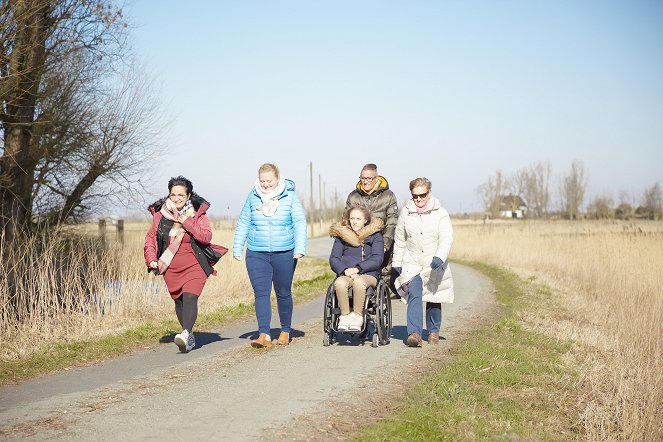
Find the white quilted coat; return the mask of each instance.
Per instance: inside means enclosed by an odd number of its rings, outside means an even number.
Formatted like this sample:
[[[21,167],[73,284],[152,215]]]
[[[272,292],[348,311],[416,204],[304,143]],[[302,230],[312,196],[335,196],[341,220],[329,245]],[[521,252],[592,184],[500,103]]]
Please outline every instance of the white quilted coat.
[[[406,290],[407,283],[418,274],[422,276],[423,286],[423,301],[437,303],[452,303],[454,299],[453,281],[448,259],[453,239],[453,232],[449,215],[446,209],[442,207],[438,199],[432,196],[430,202],[422,214],[418,214],[414,202],[410,199],[400,211],[395,233],[392,267],[402,267],[402,274],[394,281],[397,288]],[[434,255],[444,261],[444,265],[439,270],[432,270],[430,265]]]

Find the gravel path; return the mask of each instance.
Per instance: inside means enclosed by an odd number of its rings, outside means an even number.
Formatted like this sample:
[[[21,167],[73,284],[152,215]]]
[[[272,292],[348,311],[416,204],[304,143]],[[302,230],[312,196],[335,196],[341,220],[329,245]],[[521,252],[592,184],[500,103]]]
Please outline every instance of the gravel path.
[[[92,440],[255,440],[261,438],[290,439],[298,435],[282,433],[299,419],[312,423],[304,417],[323,412],[329,402],[376,382],[388,390],[389,384],[383,382],[385,370],[432,357],[454,343],[452,338],[468,331],[493,303],[491,283],[483,276],[470,268],[453,264],[456,289],[456,303],[443,307],[443,335],[449,339],[438,346],[425,346],[421,349],[407,348],[403,343],[405,336],[405,305],[395,300],[391,344],[377,348],[351,340],[328,347],[322,347],[322,315],[323,297],[295,307],[293,341],[290,346],[263,351],[249,348],[248,341],[255,333],[255,322],[236,325],[215,333],[196,334],[198,348],[188,354],[179,354],[172,342],[94,366],[70,370],[17,385],[0,388],[0,439],[85,441]],[[310,241],[309,255],[327,257],[331,244],[329,237]]]

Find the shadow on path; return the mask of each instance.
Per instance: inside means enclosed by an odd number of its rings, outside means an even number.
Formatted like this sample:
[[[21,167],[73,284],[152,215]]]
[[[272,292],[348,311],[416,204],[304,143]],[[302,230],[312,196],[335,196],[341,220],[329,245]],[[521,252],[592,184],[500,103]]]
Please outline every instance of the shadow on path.
[[[257,339],[259,335],[258,329],[253,331],[247,332],[240,335],[239,338],[247,339],[245,338],[253,339]],[[295,338],[299,338],[305,336],[305,332],[292,328],[290,334],[291,339]],[[270,335],[273,340],[277,339],[280,333],[280,328],[270,328]]]

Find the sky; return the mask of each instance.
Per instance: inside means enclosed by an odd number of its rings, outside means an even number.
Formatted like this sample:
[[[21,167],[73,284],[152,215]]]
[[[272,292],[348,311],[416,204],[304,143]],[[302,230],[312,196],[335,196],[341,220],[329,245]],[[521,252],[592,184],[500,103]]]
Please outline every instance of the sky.
[[[134,52],[159,87],[159,98],[170,121],[163,133],[164,152],[155,172],[148,199],[166,196],[168,178],[182,174],[193,181],[195,190],[211,202],[211,215],[237,217],[263,162],[276,163],[284,176],[295,181],[299,197],[307,204],[310,198],[309,163],[313,164],[314,194],[317,205],[321,180],[329,202],[335,191],[343,201],[356,184],[362,165],[375,162],[401,203],[409,196],[408,182],[423,175],[433,182],[433,193],[450,212],[471,212],[483,209],[476,189],[498,170],[508,175],[537,162],[550,161],[554,176],[551,191],[556,195],[557,179],[568,172],[574,159],[582,161],[589,176],[588,196],[611,196],[616,202],[624,192],[637,202],[645,189],[663,180],[663,2],[656,0],[515,1],[387,1],[207,1],[135,0],[124,7]]]

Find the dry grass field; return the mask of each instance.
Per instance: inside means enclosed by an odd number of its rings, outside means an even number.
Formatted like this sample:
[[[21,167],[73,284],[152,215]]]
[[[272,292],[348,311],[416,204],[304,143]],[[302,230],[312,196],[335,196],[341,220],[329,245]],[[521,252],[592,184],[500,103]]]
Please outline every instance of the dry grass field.
[[[564,362],[579,373],[572,400],[575,425],[583,426],[582,436],[590,440],[656,440],[663,432],[663,261],[663,222],[579,222],[492,221],[488,223],[454,220],[453,258],[481,262],[507,268],[551,293],[541,308],[521,310],[519,320],[523,327],[572,345]],[[14,258],[0,262],[0,360],[15,361],[37,353],[45,348],[121,332],[148,322],[174,318],[173,305],[162,279],[146,273],[142,250],[148,223],[130,223],[125,226],[125,244],[118,243],[112,225],[108,228],[106,249],[98,245],[96,224],[74,228],[87,239],[73,239],[64,233],[52,239],[7,250],[8,244],[0,240],[0,255],[11,254]],[[200,301],[200,312],[211,311],[219,307],[253,303],[253,298],[244,263],[226,255],[216,267],[220,275],[210,278]],[[228,247],[232,246],[233,224],[216,221],[213,242]],[[320,262],[304,259],[297,269],[295,280],[312,279],[320,270]],[[560,404],[568,404],[569,398],[560,398]]]
[[[521,276],[548,287],[551,291],[550,306],[542,313],[524,314],[521,320],[525,327],[574,344],[568,358],[567,364],[578,364],[580,376],[577,386],[580,415],[578,419],[588,440],[656,440],[663,431],[663,223],[640,221],[633,223],[611,222],[546,222],[520,221],[487,223],[454,221],[454,257],[471,261],[479,261],[509,268]]]
[[[126,223],[123,247],[117,240],[114,226],[109,225],[106,236],[107,249],[101,248],[97,239],[97,225],[84,225],[68,229],[85,234],[86,240],[68,239],[65,235],[48,241],[45,248],[36,243],[9,250],[14,258],[0,264],[0,293],[14,293],[13,297],[3,296],[0,308],[0,360],[7,361],[20,359],[36,353],[49,346],[85,340],[123,331],[146,322],[175,318],[173,305],[162,278],[147,273],[143,258],[143,245],[148,223]],[[253,297],[244,261],[235,261],[229,252],[215,267],[219,274],[209,279],[199,302],[200,312],[209,312],[219,307],[253,303]],[[232,222],[214,222],[213,242],[231,248],[233,235]],[[321,265],[304,258],[297,268],[295,281],[313,278]],[[11,247],[2,241],[0,247]]]

